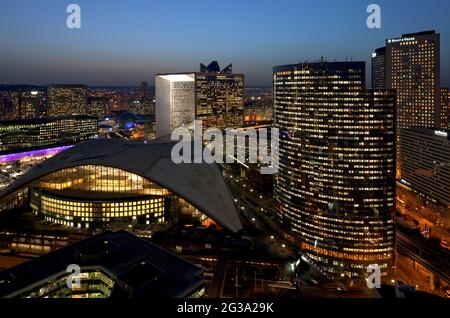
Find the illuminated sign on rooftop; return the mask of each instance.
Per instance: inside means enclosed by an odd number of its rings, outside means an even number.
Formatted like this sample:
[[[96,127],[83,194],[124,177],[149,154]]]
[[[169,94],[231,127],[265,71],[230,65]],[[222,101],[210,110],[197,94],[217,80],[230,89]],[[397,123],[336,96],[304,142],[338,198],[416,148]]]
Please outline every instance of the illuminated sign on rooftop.
[[[402,38],[388,39],[387,42],[390,43],[394,43],[408,41],[413,41],[417,40],[413,37],[409,37],[411,38]]]
[[[435,130],[435,135],[443,137],[448,137],[448,133],[444,131],[441,131]]]

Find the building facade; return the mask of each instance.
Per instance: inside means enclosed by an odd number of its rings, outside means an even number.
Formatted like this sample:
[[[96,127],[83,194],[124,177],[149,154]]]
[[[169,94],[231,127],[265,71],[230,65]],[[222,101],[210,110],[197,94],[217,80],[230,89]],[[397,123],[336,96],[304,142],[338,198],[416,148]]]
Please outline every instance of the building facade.
[[[440,126],[441,129],[448,129],[450,122],[449,118],[450,116],[450,111],[449,104],[450,100],[449,98],[450,94],[450,90],[447,88],[441,88],[440,91],[440,113],[441,111],[440,121],[441,125]]]
[[[400,133],[401,145],[401,162],[402,176],[401,183],[436,203],[444,206],[450,209],[450,136],[448,130],[442,130],[418,128],[413,128],[409,129],[402,129]]]
[[[44,97],[42,93],[37,91],[26,92],[22,93],[20,98],[19,117],[20,119],[35,118],[40,117],[44,113],[43,104],[43,97]]]
[[[397,92],[397,121],[399,129],[403,128],[418,127],[440,127],[440,34],[433,31],[405,34],[400,38],[387,39],[386,44],[386,84],[388,89],[395,89]]]
[[[199,72],[176,74],[161,74],[156,76],[156,134],[158,138],[170,134],[175,128],[191,124],[195,119],[202,120],[204,127],[216,127],[221,129],[242,127],[243,123],[244,91],[244,74],[233,74],[231,64],[221,71],[216,61],[206,66],[202,64]]]
[[[107,97],[89,97],[88,100],[87,105],[87,109],[86,111],[87,115],[95,117],[99,119],[100,119],[104,116],[109,114],[110,109],[110,105],[109,100]]]
[[[97,133],[97,119],[93,117],[79,115],[79,116],[48,117],[0,122],[0,154],[12,153],[35,149],[40,149],[65,145],[74,144],[95,137]]]
[[[47,89],[47,116],[83,115],[87,114],[87,85],[50,85]]]
[[[387,89],[386,80],[386,47],[376,49],[372,56],[372,89]]]
[[[440,34],[433,31],[426,31],[417,33],[404,34],[399,38],[387,39],[385,49],[385,65],[381,62],[383,58],[377,55],[383,48],[378,49],[373,55],[372,78],[381,78],[382,74],[386,73],[385,86],[377,85],[377,88],[395,89],[397,96],[397,113],[396,117],[397,127],[397,178],[401,178],[401,171],[400,138],[399,133],[400,129],[417,127],[432,128],[440,128],[442,123],[440,105]],[[383,80],[375,81],[376,85],[381,84]]]
[[[395,235],[392,215],[395,210],[395,127],[394,123],[395,109],[395,94],[391,91],[365,90],[365,62],[319,62],[274,67],[274,114],[275,126],[280,129],[279,152],[279,170],[274,179],[274,194],[278,219],[289,233],[300,239],[302,250],[333,277],[346,280],[360,280],[369,264],[379,264],[384,279],[390,276],[394,258]]]

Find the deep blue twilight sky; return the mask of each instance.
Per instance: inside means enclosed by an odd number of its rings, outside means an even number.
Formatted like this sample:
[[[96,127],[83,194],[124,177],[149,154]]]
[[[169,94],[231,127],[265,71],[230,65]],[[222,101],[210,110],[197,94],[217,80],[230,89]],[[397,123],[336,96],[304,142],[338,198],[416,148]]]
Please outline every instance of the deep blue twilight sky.
[[[353,60],[366,60],[369,73],[370,55],[373,49],[384,45],[385,39],[407,33],[435,29],[441,33],[441,86],[450,86],[450,1],[446,0],[171,0],[130,0],[124,1],[102,0],[0,0],[0,83],[19,83],[38,84],[61,83],[82,83],[90,85],[136,85],[145,80],[153,85],[155,72],[197,71],[199,62],[207,63],[216,58],[223,67],[232,61],[235,72],[246,74],[246,86],[270,86],[272,66],[317,59],[323,56],[328,60],[345,60],[347,56],[353,56]],[[366,6],[371,3],[380,4],[382,11],[382,28],[378,30],[366,28]],[[81,29],[67,29],[66,24],[66,8],[71,2],[81,5]]]

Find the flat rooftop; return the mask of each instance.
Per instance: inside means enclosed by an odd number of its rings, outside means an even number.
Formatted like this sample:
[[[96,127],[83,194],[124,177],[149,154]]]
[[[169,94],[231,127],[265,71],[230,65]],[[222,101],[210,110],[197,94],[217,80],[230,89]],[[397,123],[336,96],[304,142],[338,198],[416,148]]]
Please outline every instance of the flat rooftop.
[[[180,298],[188,296],[203,285],[202,269],[148,241],[137,237],[126,231],[122,230],[117,232],[107,231],[56,251],[21,264],[0,273],[0,297],[8,298],[17,296],[33,287],[39,286],[48,279],[58,276],[66,272],[68,265],[73,264],[79,265],[83,274],[83,269],[95,269],[106,273],[115,283],[109,298]]]

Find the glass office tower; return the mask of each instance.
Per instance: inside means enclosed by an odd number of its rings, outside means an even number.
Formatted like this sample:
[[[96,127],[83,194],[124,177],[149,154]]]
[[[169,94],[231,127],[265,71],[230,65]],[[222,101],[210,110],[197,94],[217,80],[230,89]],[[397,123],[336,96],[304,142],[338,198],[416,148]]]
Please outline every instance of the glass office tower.
[[[232,128],[241,128],[243,124],[244,92],[244,75],[232,73],[232,64],[221,70],[217,62],[214,61],[207,66],[200,64],[200,72],[156,75],[155,84],[156,91],[155,95],[156,101],[155,109],[156,121],[156,137],[160,138],[169,135],[176,128],[190,125],[195,120],[201,120],[204,128],[212,127],[221,129]]]
[[[275,126],[280,129],[279,152],[279,170],[274,179],[274,193],[278,220],[289,233],[301,241],[301,249],[333,277],[347,281],[360,282],[369,264],[379,264],[384,278],[389,277],[394,258],[394,227],[392,215],[395,210],[395,168],[395,94],[391,91],[365,90],[365,62],[318,62],[274,67],[274,110]]]
[[[87,86],[83,85],[50,85],[47,90],[47,116],[83,115],[87,115]]]

